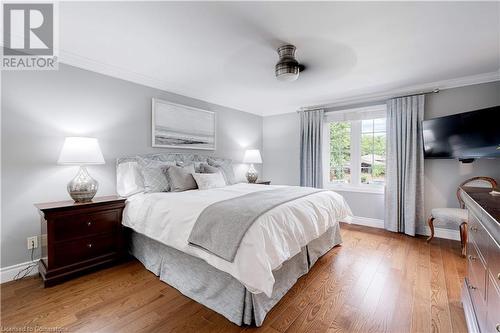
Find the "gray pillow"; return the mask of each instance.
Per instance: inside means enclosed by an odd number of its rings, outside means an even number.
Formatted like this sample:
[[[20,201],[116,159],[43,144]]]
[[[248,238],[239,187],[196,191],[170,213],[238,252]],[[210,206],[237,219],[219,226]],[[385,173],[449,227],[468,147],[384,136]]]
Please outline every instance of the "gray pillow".
[[[208,165],[207,163],[202,163],[200,166],[200,173],[206,173],[211,174],[221,172],[221,170],[217,167]]]
[[[194,167],[195,172],[200,173],[202,172],[202,164],[206,164],[207,163],[199,162],[190,162],[176,161],[176,165],[181,167],[185,167],[191,165],[195,166]]]
[[[175,162],[166,162],[142,158],[138,158],[138,164],[140,168],[144,181],[144,186],[145,192],[149,193],[154,192],[164,192],[169,191],[170,186],[167,178],[164,171],[167,167],[175,165]]]
[[[177,192],[189,190],[193,189],[197,189],[197,185],[192,175],[195,171],[192,164],[184,167],[174,166],[170,166],[166,169],[166,173],[168,180],[170,184],[170,190],[173,192]]]
[[[208,158],[207,161],[209,165],[215,167],[219,168],[219,169],[224,177],[226,184],[231,185],[236,183],[232,162],[227,160],[217,160],[212,158]]]

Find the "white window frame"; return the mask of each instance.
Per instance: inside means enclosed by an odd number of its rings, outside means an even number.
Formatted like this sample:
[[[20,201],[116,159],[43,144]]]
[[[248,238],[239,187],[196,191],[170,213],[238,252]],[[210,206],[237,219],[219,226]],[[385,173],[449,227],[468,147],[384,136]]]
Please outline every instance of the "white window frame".
[[[323,135],[323,171],[323,187],[337,191],[343,191],[382,194],[384,193],[385,185],[373,184],[365,184],[361,183],[361,142],[362,120],[381,118],[386,118],[386,105],[375,105],[366,107],[328,112],[325,115],[324,127],[323,132],[327,135]],[[330,170],[330,132],[329,127],[331,122],[340,122],[342,121],[351,121],[351,127],[350,133],[351,137],[351,183],[348,184],[331,182],[328,170]]]

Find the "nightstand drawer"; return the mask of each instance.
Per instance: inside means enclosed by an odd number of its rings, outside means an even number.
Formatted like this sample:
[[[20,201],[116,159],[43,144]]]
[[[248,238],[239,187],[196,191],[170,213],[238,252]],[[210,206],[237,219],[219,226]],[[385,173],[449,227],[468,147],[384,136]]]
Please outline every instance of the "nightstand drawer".
[[[117,229],[121,222],[121,210],[108,210],[89,214],[76,214],[59,218],[54,220],[54,242],[66,241],[72,239],[84,237],[96,234],[110,233]]]
[[[117,245],[116,236],[112,234],[107,234],[103,235],[86,238],[83,238],[71,241],[63,242],[55,245],[55,254],[53,260],[54,267],[59,267],[78,263],[90,259],[112,253],[117,251]]]

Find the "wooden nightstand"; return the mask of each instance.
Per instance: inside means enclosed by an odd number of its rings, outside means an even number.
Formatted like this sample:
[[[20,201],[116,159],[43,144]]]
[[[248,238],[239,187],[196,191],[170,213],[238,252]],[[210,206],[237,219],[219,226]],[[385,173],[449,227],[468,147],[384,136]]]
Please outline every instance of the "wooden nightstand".
[[[265,185],[270,185],[271,183],[271,181],[262,180],[258,180],[254,183],[256,184]]]
[[[126,258],[126,252],[124,232],[121,222],[126,199],[115,196],[93,198],[93,202],[83,203],[76,203],[72,201],[67,201],[39,204],[34,205],[39,209],[41,216],[41,259],[39,263],[39,272],[44,282],[45,287],[54,285],[68,279],[102,267],[116,263]]]

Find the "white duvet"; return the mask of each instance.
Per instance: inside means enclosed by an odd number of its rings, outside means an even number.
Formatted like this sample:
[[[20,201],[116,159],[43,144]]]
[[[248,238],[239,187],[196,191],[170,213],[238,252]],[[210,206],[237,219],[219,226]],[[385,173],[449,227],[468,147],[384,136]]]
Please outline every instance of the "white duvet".
[[[204,208],[215,202],[240,196],[251,192],[272,190],[281,186],[237,184],[225,187],[207,190],[194,190],[182,192],[168,192],[144,194],[138,194],[128,199],[124,213],[123,224],[151,238],[176,249],[202,259],[214,267],[231,275],[242,283],[252,293],[264,293],[270,297],[275,283],[272,271],[280,267],[282,263],[299,253],[304,246],[319,236],[336,223],[352,215],[350,210],[343,197],[332,191],[323,191],[285,203],[263,214],[249,229],[243,239],[234,261],[229,262],[201,249],[188,245],[188,238],[197,218]]]

